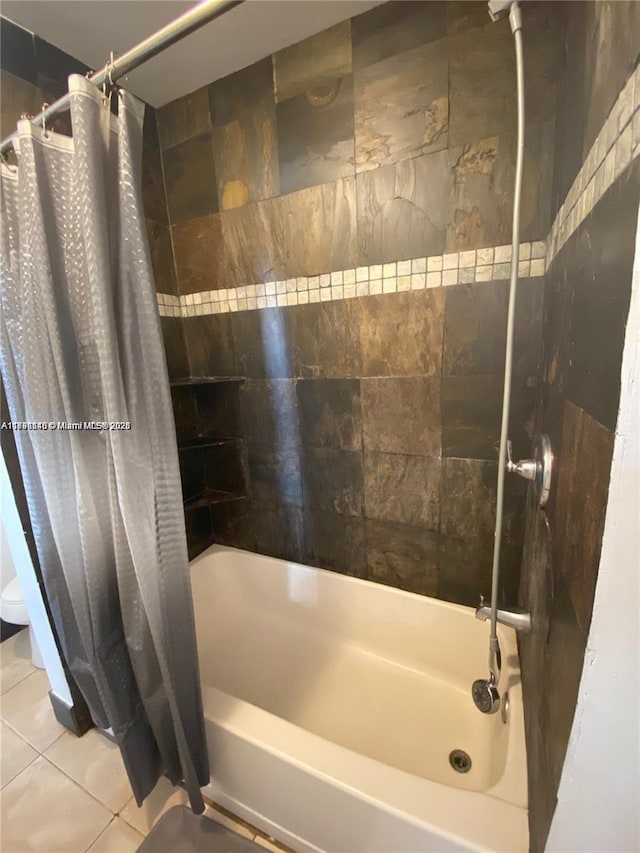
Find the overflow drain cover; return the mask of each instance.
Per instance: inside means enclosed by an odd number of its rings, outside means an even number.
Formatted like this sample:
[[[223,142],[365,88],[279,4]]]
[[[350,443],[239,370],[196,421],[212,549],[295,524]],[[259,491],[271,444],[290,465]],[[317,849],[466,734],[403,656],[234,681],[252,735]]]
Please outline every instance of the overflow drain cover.
[[[471,769],[472,763],[470,756],[464,751],[459,749],[455,749],[450,753],[449,758],[450,763],[454,770],[460,773],[467,773]]]

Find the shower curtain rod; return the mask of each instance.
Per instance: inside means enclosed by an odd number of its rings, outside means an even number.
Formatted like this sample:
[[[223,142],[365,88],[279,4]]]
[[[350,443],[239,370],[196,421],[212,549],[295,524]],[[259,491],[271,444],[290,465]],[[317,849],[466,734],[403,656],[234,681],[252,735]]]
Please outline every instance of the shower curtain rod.
[[[189,10],[120,56],[107,63],[100,71],[92,73],[88,79],[99,87],[107,82],[112,83],[201,27],[239,5],[244,0],[202,0]],[[45,125],[57,115],[70,107],[70,97],[68,93],[31,119],[36,125]],[[3,140],[0,146],[0,153],[4,154],[12,145],[17,134],[15,132]]]

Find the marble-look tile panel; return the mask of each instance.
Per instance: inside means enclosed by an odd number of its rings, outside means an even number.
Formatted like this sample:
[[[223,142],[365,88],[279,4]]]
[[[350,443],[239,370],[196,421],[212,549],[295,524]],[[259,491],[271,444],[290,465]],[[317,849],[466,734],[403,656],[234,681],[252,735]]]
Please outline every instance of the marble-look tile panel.
[[[580,630],[562,577],[557,574],[553,586],[553,607],[548,634],[527,637],[527,646],[529,639],[536,641],[536,654],[534,659],[528,658],[535,665],[529,668],[522,664],[523,688],[530,698],[525,704],[525,730],[528,755],[533,756],[528,762],[529,790],[530,802],[536,806],[530,811],[530,843],[532,853],[543,853],[556,804],[556,797],[575,710],[583,664],[586,636]],[[548,678],[549,690],[539,691],[540,678]]]
[[[3,68],[0,72],[0,89],[2,93],[0,108],[0,132],[3,138],[15,132],[17,122],[23,113],[36,114],[40,111],[42,103],[42,96],[36,85],[18,77]]]
[[[89,67],[54,45],[39,37],[35,34],[33,38],[34,44],[38,83],[45,100],[51,103],[68,93],[68,77],[72,74],[78,74],[84,76],[90,71]],[[5,18],[2,25],[4,29],[7,23]]]
[[[206,86],[181,97],[157,109],[157,118],[159,138],[162,149],[167,149],[203,133],[209,129],[211,125],[209,110],[208,90]]]
[[[182,319],[162,316],[160,319],[169,377],[170,380],[183,379],[191,374]]]
[[[302,94],[281,102],[277,106],[278,150],[281,190],[283,194],[355,174],[354,143],[353,85],[352,74],[327,80],[321,84],[309,88]]]
[[[226,285],[221,215],[216,213],[193,218],[173,226],[172,231],[176,273],[180,295],[222,288]]]
[[[442,413],[442,456],[492,460],[497,459],[495,445],[499,439],[503,389],[503,375],[475,375],[443,376],[441,397]],[[536,379],[515,375],[512,382],[510,417],[510,438],[513,444],[514,459],[527,458],[530,454],[533,435]]]
[[[162,171],[161,153],[156,146],[144,143],[143,147],[142,156],[141,179],[143,208],[145,217],[163,223],[168,223],[168,217]]]
[[[285,274],[277,278],[287,278],[291,276],[313,276],[332,270],[356,268],[356,193],[355,178],[351,177],[309,188],[287,195],[281,199],[283,216],[282,241],[285,246]]]
[[[413,456],[365,451],[364,460],[364,479],[365,513],[367,518],[415,525],[434,531],[439,531],[440,475],[440,458]]]
[[[322,510],[339,514],[358,516],[363,514],[363,461],[361,452],[315,447],[304,447],[302,451],[302,471],[304,502],[306,508]]]
[[[328,80],[352,72],[351,20],[347,20],[280,51],[273,55],[273,63],[276,100],[279,102],[303,93],[311,86],[323,84]]]
[[[441,371],[443,340],[444,293],[442,288],[391,295],[375,296],[359,300],[357,304],[360,315],[360,339],[363,376],[398,376],[439,375]]]
[[[304,516],[302,508],[291,504],[273,504],[253,502],[252,515],[256,549],[258,553],[298,562],[305,562],[305,547]]]
[[[446,3],[433,0],[396,0],[396,2],[383,4],[353,18],[351,23],[352,28],[353,67],[358,70],[394,55],[442,38],[446,35]]]
[[[447,288],[444,332],[443,375],[501,374],[504,367],[508,294],[508,282],[504,281],[488,282],[481,287],[470,285],[458,285]],[[516,303],[513,368],[515,374],[537,375],[540,359],[544,279],[520,279]]]
[[[488,11],[484,4],[473,0],[449,0],[446,4],[446,13],[447,33],[452,36],[464,30],[486,25],[488,18]]]
[[[218,203],[211,131],[208,131],[163,151],[164,175],[170,223],[174,224],[195,217],[218,211]]]
[[[449,120],[447,39],[443,38],[390,57],[356,72],[354,78],[356,171],[363,171],[447,148]]]
[[[288,314],[294,370],[297,377],[306,379],[329,378],[346,378],[359,377],[361,373],[359,334],[359,315],[355,304],[348,300],[315,304],[292,308]]]
[[[211,84],[209,88],[210,107],[213,124],[214,157],[221,210],[233,209],[255,201],[273,197],[280,192],[278,161],[278,148],[271,58],[269,57]]]
[[[206,475],[203,455],[199,452],[190,450],[179,451],[180,475],[183,501],[187,501],[192,500],[201,495],[206,486]]]
[[[197,434],[201,436],[221,438],[244,438],[241,421],[240,410],[240,390],[244,387],[244,383],[230,382],[204,383],[194,385],[192,389],[197,410]]]
[[[253,515],[251,501],[246,499],[231,502],[218,504],[211,506],[210,511],[213,539],[216,543],[241,548],[245,550],[256,551],[256,546]]]
[[[1,32],[0,30],[3,69],[20,79],[37,86],[38,82],[38,66],[36,60],[34,37],[32,33],[4,17]]]
[[[432,531],[407,525],[367,519],[365,525],[367,547],[368,579],[413,592],[429,595],[437,595],[438,583],[438,535]]]
[[[460,146],[451,147],[449,151],[449,165],[451,174],[450,193],[448,202],[446,247],[448,251],[475,249],[486,246],[508,244],[511,238],[516,136],[513,132],[504,132],[499,136],[482,138]],[[527,126],[527,142],[523,167],[523,182],[521,206],[521,240],[540,240],[549,230],[551,214],[551,193],[552,171],[546,167],[553,160],[554,137],[553,122]]]
[[[299,420],[295,381],[290,379],[249,379],[242,383],[240,391],[240,401],[242,416],[243,433],[246,440],[252,443],[262,443],[280,448],[292,448],[302,443],[302,430]]]
[[[460,30],[449,38],[449,78],[450,111],[449,144],[455,146],[472,143],[477,140],[514,132],[516,121],[516,92],[515,55],[509,21],[505,18],[496,23],[488,22],[483,26]],[[540,4],[540,8],[527,17],[527,73],[525,83],[528,122],[537,123],[551,119],[554,111],[554,87],[557,38],[560,29],[554,22],[553,4]]]
[[[449,172],[447,151],[441,151],[362,173],[356,179],[357,191],[358,265],[365,265],[394,261],[398,259],[438,255],[444,251],[451,177]]]
[[[586,60],[584,65],[585,89],[584,102],[586,107],[583,158],[587,155],[612,107],[630,72],[637,63],[638,43],[640,36],[640,9],[635,2],[624,2],[614,4],[586,4],[584,11],[586,19]]]
[[[170,230],[169,225],[146,218],[145,222],[156,291],[160,293],[179,294],[175,275]]]
[[[49,853],[60,851],[67,853],[84,853],[111,821],[113,814],[44,757],[40,756],[3,788],[0,803],[2,815],[2,835],[3,847],[8,850],[27,850]],[[34,803],[37,803],[38,820],[34,822]]]
[[[179,385],[170,387],[176,434],[178,443],[183,443],[187,441],[195,439],[199,434],[197,412],[195,398],[195,386]]]
[[[245,496],[247,492],[248,472],[247,451],[243,442],[239,441],[210,446],[202,449],[200,454],[204,462],[206,485],[209,489],[218,490],[238,495]],[[195,455],[199,455],[196,450]]]
[[[563,288],[571,287],[571,282],[575,282],[572,308],[571,339],[571,360],[568,388],[569,398],[610,430],[615,430],[620,394],[620,376],[625,329],[631,292],[634,258],[635,235],[638,218],[638,198],[640,194],[640,157],[616,182],[602,198],[589,217],[566,244],[553,266],[559,265]]]
[[[485,536],[477,537],[475,541],[467,542],[453,537],[442,535],[439,544],[439,573],[438,598],[469,606],[478,606],[480,595],[491,596],[492,541]]]
[[[270,282],[286,278],[288,273],[287,256],[290,238],[287,219],[286,198],[273,198],[264,201],[225,211],[221,217],[227,287],[237,287],[257,282]],[[321,232],[313,232],[317,238],[321,239]]]
[[[195,377],[204,376],[232,376],[237,375],[231,320],[230,315],[208,315],[189,319],[188,332],[185,337],[189,360],[191,375]]]
[[[291,319],[290,312],[280,308],[268,308],[260,311],[240,312],[232,314],[233,335],[237,360],[238,375],[256,379],[277,379],[290,378],[296,376],[290,329]]]
[[[367,578],[367,556],[365,539],[364,522],[362,518],[318,510],[306,510],[304,518],[306,551],[308,563],[319,568],[333,570],[354,577]]]
[[[302,489],[300,452],[298,448],[284,448],[250,445],[248,449],[248,460],[251,500],[278,504],[285,503],[297,505],[302,505]]]
[[[554,564],[562,571],[581,629],[588,633],[598,571],[608,492],[611,461],[613,453],[614,434],[581,409],[565,400],[563,426],[562,449],[559,461],[557,493],[554,510]]]
[[[359,379],[315,379],[311,380],[297,380],[296,391],[300,420],[299,442],[306,446],[327,447],[346,450],[362,450],[362,433],[360,387]]]
[[[414,455],[438,456],[440,452],[440,376],[435,377],[363,378],[361,384],[363,419],[363,438],[365,450]]]
[[[478,606],[480,594],[488,601],[491,591],[491,576],[493,545],[492,538],[481,536],[476,541],[468,542],[445,536],[441,536],[439,546],[439,577],[438,598],[473,607]],[[516,607],[518,600],[518,586],[520,574],[521,546],[510,543],[503,543],[501,550],[501,580],[499,592],[499,605],[505,607]]]
[[[495,518],[497,462],[472,459],[452,458],[443,458],[441,469],[440,515],[440,527],[443,537],[462,542],[474,544],[488,552],[492,553]]]

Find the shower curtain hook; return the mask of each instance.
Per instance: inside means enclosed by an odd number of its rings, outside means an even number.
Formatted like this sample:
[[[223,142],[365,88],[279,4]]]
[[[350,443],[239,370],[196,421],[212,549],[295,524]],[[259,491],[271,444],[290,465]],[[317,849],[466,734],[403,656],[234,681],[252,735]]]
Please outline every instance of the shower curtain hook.
[[[45,121],[45,117],[43,115],[42,122],[42,130],[44,138],[49,138],[50,133],[47,129]],[[45,102],[42,105],[42,111],[43,113],[49,108],[50,104]]]

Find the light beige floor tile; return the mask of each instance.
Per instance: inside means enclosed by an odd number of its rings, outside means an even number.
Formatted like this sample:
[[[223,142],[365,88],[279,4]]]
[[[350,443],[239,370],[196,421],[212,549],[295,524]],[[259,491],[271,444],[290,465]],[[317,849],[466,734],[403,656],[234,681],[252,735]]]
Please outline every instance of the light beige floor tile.
[[[158,783],[153,791],[147,798],[140,809],[138,808],[135,799],[131,798],[119,815],[141,833],[146,836],[158,818],[170,808],[176,805],[188,805],[188,796],[182,788],[175,788],[164,776]]]
[[[36,670],[31,661],[31,653],[28,634],[28,630],[23,630],[6,640],[0,644],[0,694],[3,694]]]
[[[131,797],[132,792],[118,746],[96,729],[92,729],[80,738],[66,731],[45,753],[46,757],[112,811],[118,813]]]
[[[48,694],[49,684],[45,670],[37,670],[2,696],[1,717],[26,740],[39,751],[44,751],[65,731],[55,718]]]
[[[208,805],[205,808],[204,816],[220,824],[231,831],[248,839],[253,839],[254,835],[247,827],[242,824],[235,821],[216,809]]]
[[[1,723],[0,732],[0,786],[3,787],[37,757],[38,753],[22,738],[12,730],[5,723]]]
[[[40,756],[3,788],[0,803],[2,819],[2,849],[11,853],[20,853],[24,851],[41,851],[47,853],[84,853],[111,821],[112,814],[53,765],[44,756]]]
[[[144,838],[142,835],[120,818],[116,817],[112,821],[104,831],[89,849],[86,853],[136,853]]]

